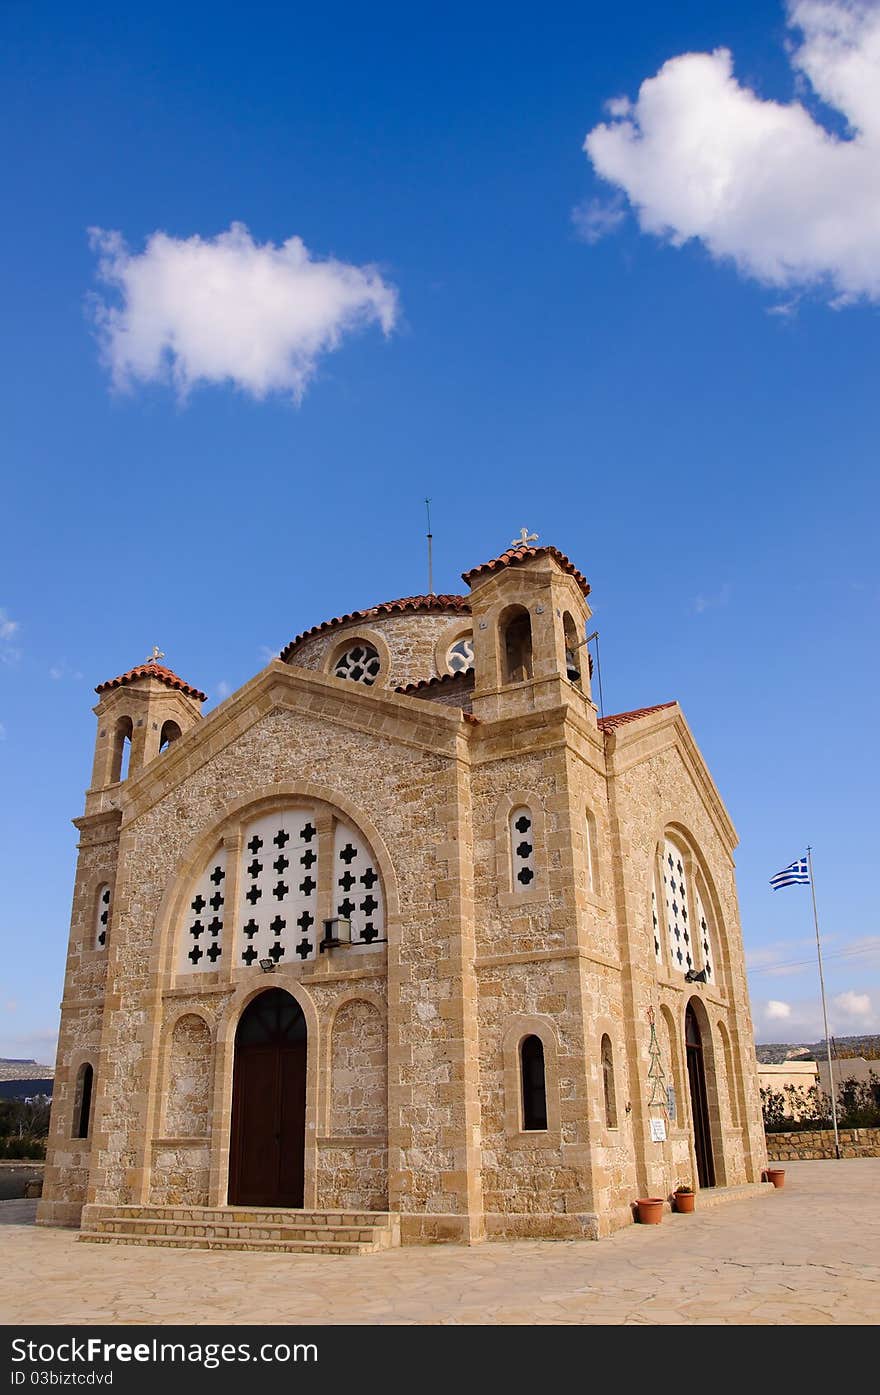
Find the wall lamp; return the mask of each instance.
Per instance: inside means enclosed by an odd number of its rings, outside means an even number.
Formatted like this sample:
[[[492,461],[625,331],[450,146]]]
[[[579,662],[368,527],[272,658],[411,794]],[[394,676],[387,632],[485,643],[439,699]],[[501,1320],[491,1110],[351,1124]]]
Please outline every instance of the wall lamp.
[[[343,917],[338,917],[323,920],[324,936],[320,943],[320,952],[338,947],[351,945],[351,919]]]
[[[271,973],[275,971],[276,967],[276,961],[271,958],[265,958],[258,961],[263,973]]]

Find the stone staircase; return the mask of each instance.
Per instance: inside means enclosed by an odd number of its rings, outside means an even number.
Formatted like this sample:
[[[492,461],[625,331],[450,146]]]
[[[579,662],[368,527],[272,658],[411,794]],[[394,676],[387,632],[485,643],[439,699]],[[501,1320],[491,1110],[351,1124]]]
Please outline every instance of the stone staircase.
[[[203,1250],[256,1250],[281,1253],[363,1255],[400,1244],[400,1217],[392,1212],[318,1211],[230,1206],[213,1208],[189,1206],[89,1206],[84,1209],[79,1241],[88,1243],[142,1245]]]

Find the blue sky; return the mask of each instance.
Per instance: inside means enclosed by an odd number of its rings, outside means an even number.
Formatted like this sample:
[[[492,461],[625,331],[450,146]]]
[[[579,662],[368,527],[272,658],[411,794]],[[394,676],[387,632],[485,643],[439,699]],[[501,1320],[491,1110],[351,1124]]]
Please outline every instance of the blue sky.
[[[880,1031],[880,934],[875,906],[877,747],[877,370],[880,196],[840,148],[869,161],[880,119],[859,73],[871,64],[869,5],[843,81],[824,49],[791,25],[779,4],[677,5],[498,7],[337,6],[329,13],[271,5],[36,6],[12,1],[0,14],[0,99],[7,213],[0,227],[3,551],[0,560],[0,777],[2,781],[0,1054],[51,1059],[64,966],[78,814],[92,765],[94,686],[162,647],[175,670],[217,699],[246,680],[299,629],[345,610],[425,589],[423,497],[433,497],[436,588],[461,590],[460,571],[500,552],[524,523],[570,555],[592,582],[607,711],[679,699],[739,831],[738,874],[759,1039],[798,1039],[820,1028],[808,891],[770,892],[767,877],[814,843],[834,1032]],[[264,389],[244,362],[247,334],[285,334],[276,297],[255,329],[233,292],[222,335],[204,334],[197,270],[159,328],[138,316],[133,286],[143,272],[149,296],[196,238],[209,274],[217,238],[238,222],[250,231],[233,255],[269,271],[285,294],[301,285],[277,248],[297,236],[329,278],[318,329],[266,353],[284,388]],[[639,86],[671,58],[730,49],[733,78],[718,59],[677,65],[639,102]],[[701,101],[713,120],[696,155],[679,138],[699,125]],[[102,228],[115,285],[103,283],[91,228]],[[740,118],[765,144],[745,149],[734,140]],[[717,203],[714,162],[722,164],[733,196]],[[637,168],[625,124],[637,127],[646,159]],[[224,357],[211,382],[207,361],[218,338]],[[585,153],[584,137],[603,123],[607,132]],[[333,298],[345,282],[347,319]],[[151,333],[166,347],[149,361]]]

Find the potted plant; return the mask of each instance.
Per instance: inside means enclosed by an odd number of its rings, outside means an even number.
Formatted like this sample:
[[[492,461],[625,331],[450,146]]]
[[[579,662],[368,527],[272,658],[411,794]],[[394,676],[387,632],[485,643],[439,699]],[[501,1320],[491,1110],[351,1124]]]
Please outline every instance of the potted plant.
[[[636,1204],[638,1213],[638,1219],[641,1224],[661,1224],[664,1203],[663,1198],[643,1198],[637,1200]]]
[[[695,1209],[695,1194],[693,1189],[688,1183],[677,1185],[674,1191],[675,1208],[678,1213],[692,1213]]]

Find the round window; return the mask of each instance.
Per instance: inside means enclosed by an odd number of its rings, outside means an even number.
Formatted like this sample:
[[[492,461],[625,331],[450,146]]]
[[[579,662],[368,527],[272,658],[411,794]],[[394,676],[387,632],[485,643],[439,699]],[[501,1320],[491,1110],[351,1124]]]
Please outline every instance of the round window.
[[[364,684],[368,686],[373,684],[379,674],[381,663],[377,650],[370,644],[363,642],[354,645],[342,653],[336,661],[333,671],[335,676]]]
[[[448,649],[446,659],[448,671],[453,674],[464,672],[474,666],[474,658],[473,639],[470,634],[461,638]]]

